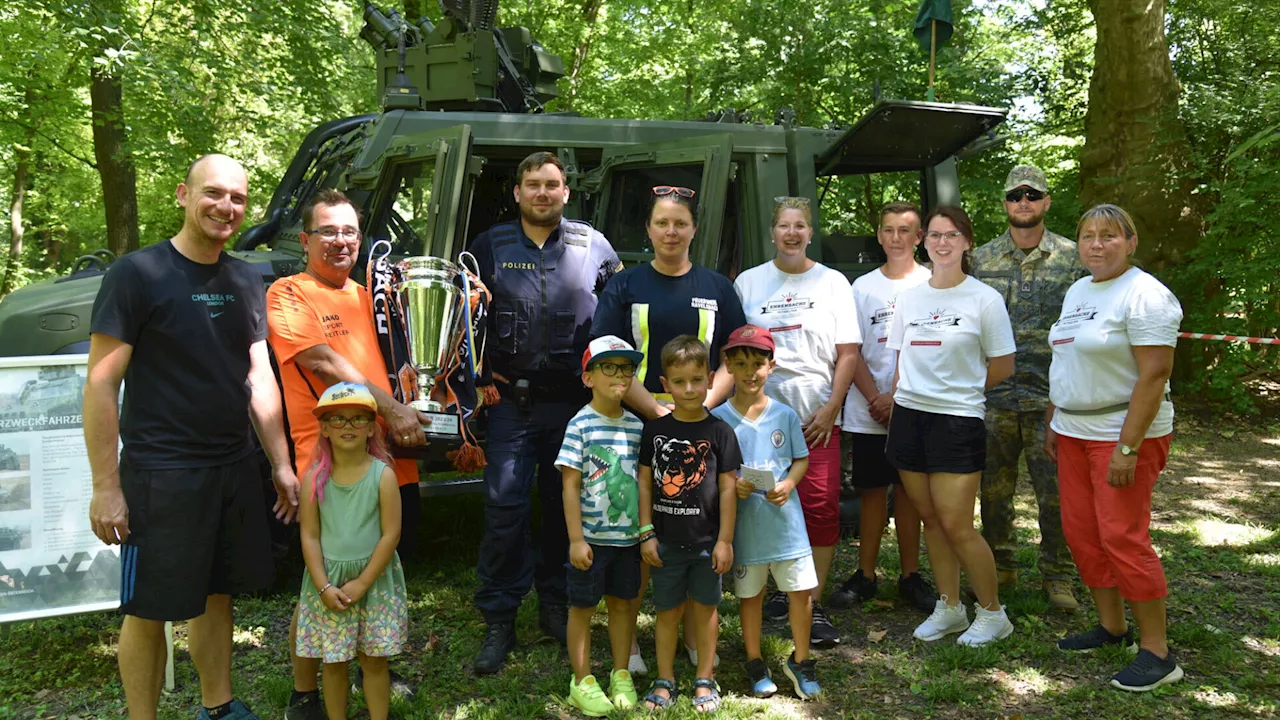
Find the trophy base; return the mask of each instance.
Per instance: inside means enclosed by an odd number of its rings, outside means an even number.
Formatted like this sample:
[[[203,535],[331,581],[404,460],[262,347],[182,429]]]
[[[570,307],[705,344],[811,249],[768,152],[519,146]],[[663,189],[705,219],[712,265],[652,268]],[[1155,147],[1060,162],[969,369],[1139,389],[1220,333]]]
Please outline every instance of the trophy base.
[[[461,443],[461,434],[460,419],[457,414],[442,412],[443,408],[439,403],[427,400],[416,400],[410,403],[410,407],[426,416],[426,420],[422,424],[423,429],[429,441]]]

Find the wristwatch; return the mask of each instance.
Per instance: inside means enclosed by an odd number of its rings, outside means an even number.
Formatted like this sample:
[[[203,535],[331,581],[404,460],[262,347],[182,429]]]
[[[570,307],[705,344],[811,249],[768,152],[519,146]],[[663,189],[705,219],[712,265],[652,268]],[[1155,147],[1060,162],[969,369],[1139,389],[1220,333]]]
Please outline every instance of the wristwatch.
[[[1122,455],[1127,456],[1132,456],[1137,454],[1137,449],[1133,448],[1126,444],[1121,443],[1117,446]]]

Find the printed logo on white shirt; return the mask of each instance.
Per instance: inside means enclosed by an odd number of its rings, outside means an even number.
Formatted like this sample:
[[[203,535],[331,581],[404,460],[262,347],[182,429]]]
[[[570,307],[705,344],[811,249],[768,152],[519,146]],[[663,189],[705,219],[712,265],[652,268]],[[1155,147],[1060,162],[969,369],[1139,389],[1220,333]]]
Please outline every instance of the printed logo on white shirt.
[[[884,324],[886,325],[892,321],[896,311],[897,297],[895,296],[887,301],[886,306],[876,310],[870,315],[871,321],[871,325]]]
[[[1069,309],[1064,307],[1063,313],[1053,325],[1063,330],[1071,330],[1081,323],[1094,320],[1098,314],[1096,306],[1083,302],[1078,302],[1074,307]]]
[[[814,308],[815,301],[807,297],[802,297],[793,291],[768,300],[761,309],[761,314],[785,314]]]
[[[959,314],[942,309],[932,310],[927,316],[908,322],[908,327],[924,328],[929,329],[936,329],[959,326],[962,318]]]

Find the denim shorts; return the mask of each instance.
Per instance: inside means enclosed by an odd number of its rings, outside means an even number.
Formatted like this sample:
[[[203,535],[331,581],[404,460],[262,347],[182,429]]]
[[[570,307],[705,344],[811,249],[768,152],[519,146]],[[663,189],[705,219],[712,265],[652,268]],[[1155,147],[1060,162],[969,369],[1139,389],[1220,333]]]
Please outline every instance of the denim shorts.
[[[639,545],[623,547],[589,544],[593,555],[592,566],[586,570],[579,570],[570,563],[566,563],[567,587],[567,598],[570,605],[579,608],[595,608],[604,595],[629,600],[635,599],[639,595],[641,558]]]
[[[722,588],[721,575],[713,570],[712,555],[714,543],[683,545],[659,543],[658,554],[664,566],[652,568],[651,572],[654,604],[659,612],[674,609],[689,599],[706,606],[717,606],[722,598]]]

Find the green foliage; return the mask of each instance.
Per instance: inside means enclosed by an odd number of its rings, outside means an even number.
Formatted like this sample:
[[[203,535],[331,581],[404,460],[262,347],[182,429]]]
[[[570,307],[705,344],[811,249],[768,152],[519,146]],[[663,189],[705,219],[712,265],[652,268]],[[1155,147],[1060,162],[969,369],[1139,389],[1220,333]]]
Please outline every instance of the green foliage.
[[[89,68],[95,65],[116,68],[123,79],[125,120],[138,177],[139,222],[144,245],[177,231],[173,187],[194,156],[219,149],[246,163],[253,192],[250,218],[260,211],[301,138],[320,121],[376,110],[371,54],[359,38],[361,3],[356,0],[195,0],[191,2],[32,0],[0,5],[0,220],[7,224],[17,146],[32,148],[23,223],[26,230],[19,282],[62,272],[81,254],[104,245],[104,211],[94,157],[88,98]],[[499,24],[525,24],[547,48],[563,57],[569,74],[549,109],[606,117],[693,120],[730,106],[768,123],[783,106],[793,108],[802,124],[848,126],[880,98],[925,98],[929,59],[911,35],[917,0],[742,0],[508,0],[500,10]],[[1194,177],[1207,212],[1203,243],[1185,264],[1162,274],[1187,308],[1186,329],[1276,334],[1274,199],[1280,178],[1276,118],[1280,107],[1280,5],[1222,0],[1168,0],[1167,27]],[[963,192],[980,243],[1003,232],[1002,181],[1010,166],[1026,161],[1044,168],[1051,184],[1050,229],[1070,235],[1080,214],[1078,161],[1093,65],[1094,23],[1085,0],[953,2],[954,37],[937,55],[937,100],[1010,107],[1005,143],[958,163]],[[1198,371],[1179,386],[1247,407],[1242,377],[1278,372],[1275,348],[1196,344],[1179,362]],[[823,201],[824,230],[868,235],[882,203],[916,195],[915,177],[886,175],[836,180]],[[439,20],[437,4],[413,1],[393,4],[413,14],[424,9]]]

